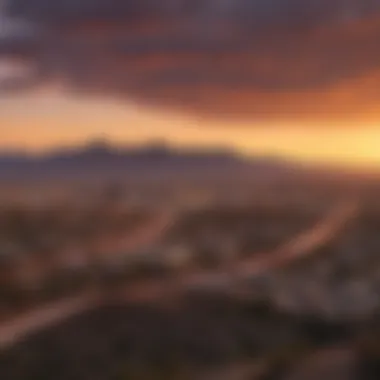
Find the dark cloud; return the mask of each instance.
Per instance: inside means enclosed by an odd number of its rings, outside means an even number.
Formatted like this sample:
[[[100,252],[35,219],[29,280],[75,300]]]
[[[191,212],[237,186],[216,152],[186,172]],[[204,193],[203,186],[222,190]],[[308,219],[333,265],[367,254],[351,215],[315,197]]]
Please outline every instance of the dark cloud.
[[[0,53],[16,51],[37,66],[40,80],[47,81],[58,78],[74,90],[135,98],[148,103],[219,116],[240,115],[267,118],[342,118],[372,116],[380,99],[379,83],[380,55],[378,44],[380,37],[380,0],[123,0],[9,0],[9,14],[29,20],[39,32],[37,39],[14,43],[10,40],[0,41]]]
[[[14,14],[47,23],[64,23],[77,20],[106,19],[110,21],[122,20],[131,20],[136,18],[169,17],[193,18],[214,20],[219,19],[226,19],[240,22],[255,23],[285,23],[289,21],[300,23],[311,20],[324,21],[348,15],[360,16],[378,9],[379,5],[379,0],[54,0],[10,0],[8,9]]]

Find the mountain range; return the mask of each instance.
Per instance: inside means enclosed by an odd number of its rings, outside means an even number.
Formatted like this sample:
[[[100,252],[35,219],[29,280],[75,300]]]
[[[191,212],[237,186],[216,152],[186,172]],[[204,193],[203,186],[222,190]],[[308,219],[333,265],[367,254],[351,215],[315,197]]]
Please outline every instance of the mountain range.
[[[81,147],[61,149],[38,155],[10,152],[0,152],[0,180],[37,179],[63,179],[92,177],[101,178],[127,176],[134,178],[141,176],[160,176],[168,174],[182,176],[189,174],[202,175],[218,175],[246,173],[267,174],[271,172],[284,171],[289,166],[278,160],[264,158],[250,159],[229,150],[221,149],[177,149],[158,142],[137,147],[117,147],[102,141],[95,141]]]

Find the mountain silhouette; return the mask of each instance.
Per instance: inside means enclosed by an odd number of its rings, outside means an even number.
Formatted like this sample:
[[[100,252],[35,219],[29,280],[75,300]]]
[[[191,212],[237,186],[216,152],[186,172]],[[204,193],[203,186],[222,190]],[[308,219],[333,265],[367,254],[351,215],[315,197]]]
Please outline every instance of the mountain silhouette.
[[[33,179],[56,178],[62,179],[94,177],[102,179],[110,176],[119,177],[127,175],[135,179],[141,176],[156,176],[168,174],[185,176],[187,174],[205,174],[210,175],[215,174],[238,173],[253,170],[257,173],[267,173],[274,170],[283,170],[287,166],[280,161],[269,159],[249,159],[227,149],[176,149],[159,141],[155,141],[147,145],[135,147],[117,147],[104,140],[95,140],[84,146],[77,148],[72,147],[54,151],[40,155],[31,155],[15,153],[0,153],[0,180],[13,179]]]

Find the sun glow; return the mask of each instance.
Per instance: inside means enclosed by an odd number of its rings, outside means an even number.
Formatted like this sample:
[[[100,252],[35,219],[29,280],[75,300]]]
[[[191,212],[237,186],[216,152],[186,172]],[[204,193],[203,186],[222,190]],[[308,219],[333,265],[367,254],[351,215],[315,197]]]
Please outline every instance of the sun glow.
[[[154,110],[149,110],[131,103],[121,102],[100,98],[83,98],[79,96],[70,96],[44,91],[28,95],[0,98],[0,139],[2,148],[11,149],[18,148],[37,151],[65,145],[79,144],[101,135],[118,144],[139,144],[154,139],[161,139],[177,146],[220,146],[232,148],[249,155],[275,156],[304,161],[351,165],[380,166],[380,150],[378,146],[380,139],[380,128],[373,123],[359,128],[340,127],[335,125],[331,128],[327,125],[300,125],[258,124],[228,121],[223,123],[197,118],[190,118]]]

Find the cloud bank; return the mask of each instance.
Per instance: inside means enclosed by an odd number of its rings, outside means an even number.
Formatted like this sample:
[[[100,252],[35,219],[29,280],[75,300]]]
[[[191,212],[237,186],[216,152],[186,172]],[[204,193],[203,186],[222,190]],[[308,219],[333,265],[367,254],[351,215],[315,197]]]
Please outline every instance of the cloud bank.
[[[54,0],[9,0],[6,10],[10,16],[30,22],[30,32],[22,38],[18,35],[0,39],[0,54],[13,54],[37,67],[34,80],[27,83],[46,83],[59,80],[72,90],[136,99],[143,103],[217,117],[242,117],[267,120],[347,120],[379,117],[380,86],[380,0]]]

